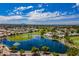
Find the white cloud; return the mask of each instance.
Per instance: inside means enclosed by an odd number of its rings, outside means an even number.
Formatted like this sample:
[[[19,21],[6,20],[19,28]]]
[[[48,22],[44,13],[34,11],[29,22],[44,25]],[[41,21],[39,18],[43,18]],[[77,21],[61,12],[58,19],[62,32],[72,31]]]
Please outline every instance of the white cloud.
[[[42,4],[39,4],[38,6],[39,8],[42,7]]]
[[[36,10],[31,12],[27,14],[29,20],[37,21],[41,21],[39,20],[43,21],[50,20],[50,19],[61,15],[60,12],[56,11],[52,13],[50,12],[44,12],[43,13],[44,9],[39,9],[41,10]]]
[[[28,7],[20,6],[22,7],[15,8],[14,12],[15,11],[20,10],[22,11],[28,9],[33,8],[33,6],[26,6]]]
[[[26,7],[26,9],[34,8],[32,7],[34,6],[30,6]]]
[[[79,14],[73,15],[75,14],[71,15],[67,15],[67,13],[66,12],[62,13],[58,11],[52,12],[42,12],[46,9],[41,8],[43,9],[39,9],[32,11],[25,15],[18,15],[10,16],[12,15],[8,16],[0,16],[0,23],[5,23],[3,22],[8,23],[10,20],[12,23],[16,23],[14,22],[18,23],[22,23],[24,19],[24,23],[33,24],[78,24],[79,22],[79,21],[75,20],[78,19],[79,19]],[[19,14],[18,11],[17,14]],[[73,20],[72,21],[72,19],[73,19]],[[64,20],[65,20],[65,21],[64,22]]]
[[[59,20],[63,20],[67,19],[71,20],[74,19],[75,21],[75,18],[79,18],[79,14],[75,15],[68,15],[56,17],[55,17],[51,19]]]
[[[28,6],[26,7],[23,6],[19,7],[15,7],[13,11],[12,9],[12,12],[8,13],[8,15],[22,15],[22,11],[32,8],[34,7],[32,6]]]
[[[76,3],[76,6],[79,6],[79,3]]]
[[[79,21],[75,20],[65,21],[61,20],[63,21],[45,21],[47,22],[43,21],[45,22],[41,21],[37,22],[33,21],[27,21],[27,24],[54,24],[55,25],[56,24],[65,25],[63,24],[68,25],[74,25],[78,24],[79,26]]]
[[[77,3],[71,8],[79,7],[79,3]]]
[[[27,8],[22,6],[21,7],[15,8],[14,12],[15,11],[20,10],[25,10]]]
[[[16,20],[23,19],[23,17],[18,15],[14,16],[0,16],[0,20],[6,21],[9,20]]]
[[[28,20],[27,23],[34,24],[78,24],[79,22],[79,21],[76,21],[76,19],[79,19],[79,14],[73,15],[75,14],[71,15],[67,15],[67,12],[62,13],[58,11],[52,12],[44,12],[43,13],[44,9],[39,9],[41,10],[36,10],[31,12],[26,15]],[[57,22],[57,21],[61,21],[62,22]],[[73,19],[73,20],[72,21],[72,19]],[[65,20],[65,21],[64,22],[64,20]],[[55,21],[55,22],[54,23],[54,21]]]
[[[40,8],[44,6],[48,6],[49,5],[45,3],[43,4],[38,4],[39,9]]]
[[[7,14],[9,15],[22,15],[22,12],[18,11],[14,12],[11,12]]]
[[[21,24],[25,22],[24,18],[25,20],[26,18],[26,17],[18,15],[14,15],[16,16],[0,16],[0,24]]]

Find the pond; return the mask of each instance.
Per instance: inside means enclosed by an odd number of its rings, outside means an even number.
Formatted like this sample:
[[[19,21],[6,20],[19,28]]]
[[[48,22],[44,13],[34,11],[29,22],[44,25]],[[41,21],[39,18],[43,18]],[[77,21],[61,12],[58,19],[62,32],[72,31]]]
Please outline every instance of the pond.
[[[34,47],[41,48],[43,46],[48,46],[49,47],[51,52],[65,53],[67,51],[68,47],[67,47],[61,43],[57,41],[53,40],[49,40],[49,39],[42,38],[39,36],[35,36],[35,38],[28,40],[23,41],[19,41],[16,43],[18,43],[20,44],[16,47],[18,47],[17,50],[22,49],[27,50],[31,50],[33,46]],[[10,41],[6,39],[3,39],[1,42],[5,45],[9,47],[12,47],[16,42],[14,41]]]

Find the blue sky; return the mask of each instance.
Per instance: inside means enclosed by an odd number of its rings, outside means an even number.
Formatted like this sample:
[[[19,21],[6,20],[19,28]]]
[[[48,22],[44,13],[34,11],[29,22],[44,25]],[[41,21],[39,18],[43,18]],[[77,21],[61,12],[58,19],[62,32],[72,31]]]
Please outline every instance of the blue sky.
[[[59,24],[62,25],[60,24],[74,25],[79,24],[79,3],[0,3],[0,24]]]

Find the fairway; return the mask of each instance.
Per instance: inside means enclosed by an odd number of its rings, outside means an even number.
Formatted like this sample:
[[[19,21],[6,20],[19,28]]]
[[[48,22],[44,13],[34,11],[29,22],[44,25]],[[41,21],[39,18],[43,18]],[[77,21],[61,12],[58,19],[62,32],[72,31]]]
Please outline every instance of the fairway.
[[[73,42],[75,45],[79,45],[79,36],[73,36],[75,37],[70,37],[70,38]]]
[[[29,33],[25,33],[27,34],[22,34],[10,36],[7,37],[7,39],[11,41],[15,41],[26,40],[32,39],[34,37]]]

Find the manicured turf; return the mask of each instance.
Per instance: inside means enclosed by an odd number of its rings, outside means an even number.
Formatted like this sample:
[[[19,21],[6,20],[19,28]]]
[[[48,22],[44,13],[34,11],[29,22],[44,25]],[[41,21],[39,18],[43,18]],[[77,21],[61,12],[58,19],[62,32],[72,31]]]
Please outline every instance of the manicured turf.
[[[79,36],[73,36],[75,37],[70,37],[70,38],[73,42],[75,45],[79,45]]]
[[[42,33],[38,32],[32,32],[32,34],[36,35],[40,35]]]
[[[14,41],[25,40],[32,39],[34,37],[30,34],[29,33],[25,34],[22,34],[10,36],[7,37],[8,40]]]

